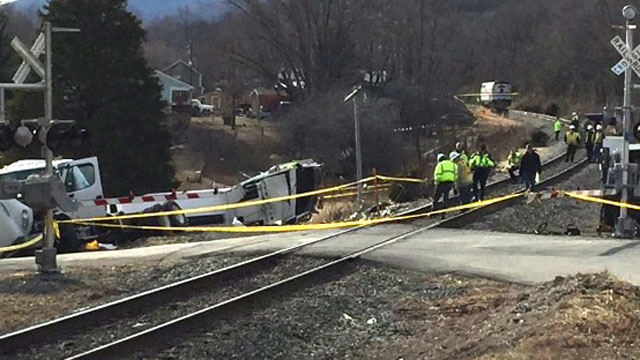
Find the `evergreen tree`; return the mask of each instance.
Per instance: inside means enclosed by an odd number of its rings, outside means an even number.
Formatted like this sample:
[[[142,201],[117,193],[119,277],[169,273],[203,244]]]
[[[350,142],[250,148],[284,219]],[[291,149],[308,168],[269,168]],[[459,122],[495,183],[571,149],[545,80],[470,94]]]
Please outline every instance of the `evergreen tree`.
[[[127,0],[50,0],[41,14],[41,20],[51,22],[52,26],[61,27],[80,28],[81,33],[56,33],[53,37],[54,117],[61,119],[75,119],[79,126],[87,128],[92,135],[92,151],[100,160],[103,182],[108,195],[124,194],[131,190],[138,194],[153,191],[166,190],[174,186],[174,172],[170,157],[170,135],[164,122],[163,103],[160,98],[161,88],[144,58],[142,46],[145,36],[141,21],[126,9]]]
[[[10,65],[12,58],[11,49],[9,45],[10,41],[6,28],[7,27],[8,19],[4,9],[0,6],[0,82],[8,81],[8,78],[10,78]]]

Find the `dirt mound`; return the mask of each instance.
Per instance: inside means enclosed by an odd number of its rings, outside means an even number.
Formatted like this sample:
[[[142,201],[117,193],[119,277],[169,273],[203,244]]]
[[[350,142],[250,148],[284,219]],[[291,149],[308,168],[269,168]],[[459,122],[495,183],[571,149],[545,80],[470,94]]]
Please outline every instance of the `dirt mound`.
[[[590,358],[595,359],[634,358],[640,355],[640,350],[636,346],[640,337],[640,288],[619,280],[607,273],[580,275],[565,278],[559,277],[532,290],[522,293],[510,314],[505,313],[501,322],[502,328],[500,332],[508,342],[508,346],[503,345],[485,353],[480,359],[491,359],[496,358],[513,359],[526,358],[534,354],[539,358]]]
[[[640,341],[640,288],[619,280],[606,273],[557,278],[540,286],[526,288],[517,285],[475,280],[458,284],[465,290],[449,297],[434,299],[417,299],[413,297],[402,299],[396,304],[393,335],[364,345],[362,350],[354,354],[353,358],[455,359],[632,359],[640,357],[640,349],[637,345]]]
[[[619,280],[607,273],[585,275],[581,274],[570,277],[559,277],[552,281],[521,293],[517,297],[515,303],[507,302],[495,308],[487,319],[481,322],[479,329],[487,329],[474,334],[455,351],[455,359],[509,359],[542,358],[599,359],[632,358],[640,354],[640,349],[634,347],[640,338],[640,288]]]

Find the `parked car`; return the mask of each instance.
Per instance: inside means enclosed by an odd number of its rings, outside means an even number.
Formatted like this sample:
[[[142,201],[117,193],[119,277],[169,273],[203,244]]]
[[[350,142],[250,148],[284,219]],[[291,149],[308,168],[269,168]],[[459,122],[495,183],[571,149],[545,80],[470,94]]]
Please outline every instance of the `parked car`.
[[[260,114],[260,119],[268,119],[272,118],[272,113],[268,110],[261,109]],[[254,110],[252,109],[250,109],[248,113],[248,117],[251,118],[256,118],[256,115]]]
[[[214,106],[206,104],[203,104],[200,100],[196,99],[192,99],[191,102],[192,108],[195,116],[196,115],[208,115],[212,114],[214,110]]]

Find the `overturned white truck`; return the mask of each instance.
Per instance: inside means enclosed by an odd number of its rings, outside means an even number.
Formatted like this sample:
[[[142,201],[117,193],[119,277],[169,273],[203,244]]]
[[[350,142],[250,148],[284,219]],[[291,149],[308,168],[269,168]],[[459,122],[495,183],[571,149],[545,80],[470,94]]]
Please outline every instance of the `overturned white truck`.
[[[315,190],[320,181],[321,165],[311,160],[295,161],[274,166],[267,171],[231,187],[182,192],[167,192],[108,199],[104,198],[98,160],[94,157],[77,160],[54,160],[55,172],[62,180],[69,196],[79,202],[78,211],[71,212],[56,211],[56,219],[82,219],[127,214],[157,212],[167,210],[190,209],[271,198],[302,193]],[[229,225],[240,222],[245,225],[260,224],[265,225],[298,222],[310,216],[315,206],[316,197],[305,197],[283,201],[217,211],[131,220],[130,224],[173,226],[204,225]],[[0,247],[20,243],[43,230],[43,216],[16,199],[0,201],[0,226],[4,231],[0,233]],[[72,251],[78,249],[86,242],[100,238],[109,239],[110,230],[101,227],[73,225],[61,225],[57,245],[60,251]],[[25,180],[31,175],[42,173],[45,165],[44,160],[22,160],[0,169],[0,181]]]

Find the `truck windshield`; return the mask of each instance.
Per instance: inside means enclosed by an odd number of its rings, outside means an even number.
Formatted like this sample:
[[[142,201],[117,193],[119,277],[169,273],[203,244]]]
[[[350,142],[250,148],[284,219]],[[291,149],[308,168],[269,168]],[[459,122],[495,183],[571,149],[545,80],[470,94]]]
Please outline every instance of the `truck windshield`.
[[[41,173],[44,171],[44,168],[40,168],[38,169],[33,169],[13,172],[9,173],[1,174],[0,177],[0,182],[3,181],[19,181],[26,180],[29,175]]]

